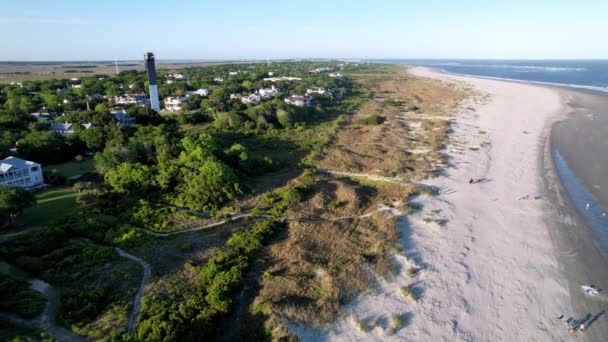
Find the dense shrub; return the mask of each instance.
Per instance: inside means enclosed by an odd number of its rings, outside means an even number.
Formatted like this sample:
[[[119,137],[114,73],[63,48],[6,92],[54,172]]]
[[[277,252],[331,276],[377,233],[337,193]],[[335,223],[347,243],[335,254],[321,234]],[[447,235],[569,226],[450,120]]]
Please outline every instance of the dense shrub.
[[[266,220],[257,223],[245,231],[233,233],[226,243],[226,249],[218,252],[203,266],[198,269],[198,286],[192,287],[176,279],[165,285],[162,291],[156,291],[145,296],[142,301],[142,312],[139,319],[137,336],[143,340],[166,341],[195,341],[209,339],[213,339],[216,332],[217,320],[229,312],[232,295],[242,282],[246,271],[249,266],[249,258],[274,234],[281,224],[275,220]]]
[[[41,314],[44,309],[46,301],[45,297],[40,293],[30,288],[27,281],[19,279],[7,274],[0,273],[0,309],[13,313],[21,317],[29,319],[36,317]]]
[[[358,124],[367,125],[379,125],[385,122],[385,117],[378,115],[375,114],[368,117],[359,119],[357,122]]]

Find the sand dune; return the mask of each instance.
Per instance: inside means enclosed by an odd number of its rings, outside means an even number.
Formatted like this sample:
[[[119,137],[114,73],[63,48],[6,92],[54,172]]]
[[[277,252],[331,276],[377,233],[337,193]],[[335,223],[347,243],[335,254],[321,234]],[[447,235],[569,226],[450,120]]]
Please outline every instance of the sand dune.
[[[405,256],[396,256],[395,261],[401,270],[393,279],[379,281],[375,293],[362,296],[342,310],[343,315],[334,325],[321,329],[294,328],[294,332],[306,340],[322,340],[503,341],[535,341],[560,340],[569,336],[564,324],[554,319],[561,314],[568,315],[569,294],[566,281],[558,272],[557,257],[542,213],[546,205],[543,193],[539,160],[551,121],[558,117],[562,107],[559,93],[553,89],[531,85],[441,74],[425,68],[416,68],[411,71],[418,76],[436,78],[449,82],[465,82],[489,96],[481,101],[473,99],[454,114],[453,133],[446,151],[449,156],[451,167],[440,177],[424,182],[442,189],[440,196],[417,198],[424,208],[418,213],[399,220]],[[402,297],[400,289],[409,284],[420,299],[416,301]],[[401,317],[408,326],[390,332],[395,317]],[[422,271],[414,277],[408,277],[406,270],[411,267],[421,267]],[[479,183],[469,184],[469,178],[482,179]]]

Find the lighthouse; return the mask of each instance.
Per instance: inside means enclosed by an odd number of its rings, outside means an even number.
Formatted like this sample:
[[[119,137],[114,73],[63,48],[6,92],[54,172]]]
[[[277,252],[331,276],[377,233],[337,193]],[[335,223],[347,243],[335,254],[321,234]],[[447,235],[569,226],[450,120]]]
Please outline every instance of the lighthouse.
[[[149,52],[144,55],[145,67],[147,71],[148,75],[149,87],[149,92],[151,108],[157,113],[160,113],[160,108],[158,92],[156,81],[155,62],[155,58],[153,53]]]

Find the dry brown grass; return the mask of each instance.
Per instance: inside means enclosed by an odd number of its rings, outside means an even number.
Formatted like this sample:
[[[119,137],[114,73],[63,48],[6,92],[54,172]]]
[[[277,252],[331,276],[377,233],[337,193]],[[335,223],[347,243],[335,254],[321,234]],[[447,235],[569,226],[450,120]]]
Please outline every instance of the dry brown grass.
[[[359,217],[377,209],[379,204],[389,201],[407,203],[408,196],[414,191],[413,187],[395,184],[386,185],[386,192],[350,179],[333,179],[326,177],[316,183],[313,192],[306,201],[289,209],[286,216],[290,219],[282,240],[269,248],[270,265],[265,276],[261,280],[261,289],[253,305],[266,307],[268,315],[276,320],[285,319],[289,321],[310,324],[319,324],[331,322],[337,313],[340,305],[371,287],[374,274],[387,274],[391,267],[390,259],[397,249],[398,233],[395,228],[394,217],[382,211],[364,218]],[[327,205],[338,200],[342,204],[330,212]]]
[[[413,185],[324,175],[318,178],[312,192],[303,203],[290,207],[286,214],[288,226],[280,240],[265,250],[265,276],[260,275],[260,289],[251,307],[251,313],[262,313],[266,319],[266,328],[272,330],[286,321],[315,325],[331,322],[338,312],[340,305],[373,287],[374,276],[391,274],[391,257],[398,249],[399,234],[395,226],[395,218],[385,211],[378,211],[379,205],[388,205],[404,213],[409,212],[408,199],[417,190]],[[313,163],[317,168],[416,179],[425,178],[435,170],[444,166],[444,160],[440,152],[447,138],[450,115],[471,92],[463,86],[445,84],[437,81],[412,77],[399,67],[384,67],[377,73],[351,75],[373,91],[373,98],[361,106],[356,114],[345,119],[338,129],[334,143],[321,155],[314,157]],[[375,114],[384,117],[387,121],[378,125],[358,125],[359,120]],[[416,276],[415,270],[409,270],[410,276]],[[255,205],[257,199],[252,199],[248,204]],[[281,338],[276,332],[273,338]]]
[[[357,74],[353,78],[369,87],[374,95],[372,99],[364,104],[355,115],[348,118],[337,134],[335,147],[316,159],[316,165],[321,168],[353,172],[370,173],[386,176],[399,176],[404,178],[419,179],[427,177],[431,172],[444,167],[444,160],[440,153],[443,148],[449,127],[449,117],[464,99],[471,95],[471,91],[461,86],[446,84],[436,80],[413,77],[406,72],[404,68],[395,66],[392,73],[372,74]],[[374,114],[381,115],[387,120],[381,125],[358,125],[356,121]]]

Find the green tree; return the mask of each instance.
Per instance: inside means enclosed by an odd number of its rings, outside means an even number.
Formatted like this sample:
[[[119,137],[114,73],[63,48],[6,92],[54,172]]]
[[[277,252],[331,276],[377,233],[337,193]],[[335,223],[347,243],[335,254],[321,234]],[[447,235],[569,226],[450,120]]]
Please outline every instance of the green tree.
[[[115,169],[108,171],[105,175],[105,180],[107,184],[117,191],[130,194],[145,194],[150,189],[152,180],[152,172],[148,166],[137,163],[122,163]]]
[[[13,225],[13,218],[20,214],[25,209],[35,204],[36,200],[33,194],[23,189],[3,186],[0,186],[0,218],[4,221],[8,220],[10,225]]]
[[[71,159],[74,155],[67,143],[66,138],[51,131],[35,131],[28,134],[17,142],[18,153],[27,159],[42,163],[56,163]]]

